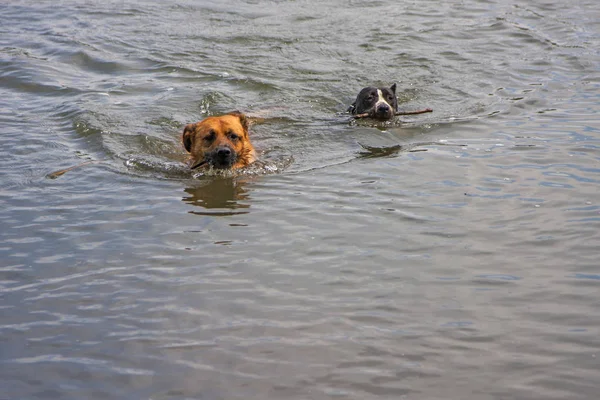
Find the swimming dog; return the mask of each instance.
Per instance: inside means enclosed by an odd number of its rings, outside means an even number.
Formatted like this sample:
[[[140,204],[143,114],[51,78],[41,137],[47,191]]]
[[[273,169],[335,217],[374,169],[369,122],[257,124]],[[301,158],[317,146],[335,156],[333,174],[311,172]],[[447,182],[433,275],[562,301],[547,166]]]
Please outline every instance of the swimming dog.
[[[190,153],[189,168],[194,169],[204,166],[210,166],[216,169],[235,169],[247,166],[256,160],[256,153],[250,141],[248,132],[249,122],[245,115],[237,111],[221,116],[211,116],[199,122],[186,125],[182,135],[183,147]]]
[[[411,115],[432,112],[432,108],[427,108],[419,110],[398,112],[398,103],[396,95],[396,83],[387,88],[365,87],[359,93],[354,103],[349,107],[347,111],[353,114],[354,118],[371,118],[383,121],[391,120],[398,115]]]
[[[396,85],[395,83],[388,88],[364,87],[359,93],[354,103],[347,109],[354,115],[360,115],[367,114],[368,117],[380,120],[389,120],[394,117],[398,109],[398,103],[396,95]]]

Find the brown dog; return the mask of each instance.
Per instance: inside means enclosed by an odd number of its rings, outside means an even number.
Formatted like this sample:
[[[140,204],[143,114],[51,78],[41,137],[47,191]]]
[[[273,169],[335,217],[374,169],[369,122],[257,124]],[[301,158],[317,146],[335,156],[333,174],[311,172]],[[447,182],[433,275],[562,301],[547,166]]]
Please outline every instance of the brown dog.
[[[194,169],[203,166],[211,166],[217,169],[237,169],[248,165],[256,160],[256,153],[249,139],[248,129],[249,123],[247,117],[239,112],[233,112],[225,115],[208,117],[200,122],[186,125],[183,132],[182,139],[184,147],[191,155],[190,168]]]

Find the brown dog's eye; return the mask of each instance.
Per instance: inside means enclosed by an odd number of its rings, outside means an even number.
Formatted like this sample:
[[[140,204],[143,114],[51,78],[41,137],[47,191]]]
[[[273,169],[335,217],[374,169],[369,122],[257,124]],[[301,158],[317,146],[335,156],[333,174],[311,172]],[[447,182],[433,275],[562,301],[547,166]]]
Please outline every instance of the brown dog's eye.
[[[236,133],[231,133],[230,132],[229,137],[232,141],[235,141],[239,139],[239,135],[235,134]]]
[[[214,140],[216,136],[216,132],[214,130],[210,130],[208,135],[204,137],[204,140],[209,142]]]

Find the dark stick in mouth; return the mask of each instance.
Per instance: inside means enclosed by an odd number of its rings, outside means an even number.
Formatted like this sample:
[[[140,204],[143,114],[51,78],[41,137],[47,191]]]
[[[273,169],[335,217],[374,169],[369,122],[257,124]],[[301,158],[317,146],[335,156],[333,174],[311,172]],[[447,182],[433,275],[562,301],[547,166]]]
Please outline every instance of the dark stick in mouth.
[[[189,168],[191,169],[195,169],[200,167],[208,163],[207,162],[206,160],[205,160],[203,160],[194,165]]]
[[[398,112],[395,113],[396,117],[398,115],[408,115],[421,114],[426,113],[433,112],[433,109],[429,108],[426,108],[424,109],[412,111]]]
[[[411,115],[427,113],[434,111],[430,108],[426,108],[426,109],[411,111],[399,112],[397,112],[393,115],[397,116],[402,115]],[[362,118],[366,118],[370,117],[370,113],[364,113],[362,114],[357,114],[352,117],[356,119]]]

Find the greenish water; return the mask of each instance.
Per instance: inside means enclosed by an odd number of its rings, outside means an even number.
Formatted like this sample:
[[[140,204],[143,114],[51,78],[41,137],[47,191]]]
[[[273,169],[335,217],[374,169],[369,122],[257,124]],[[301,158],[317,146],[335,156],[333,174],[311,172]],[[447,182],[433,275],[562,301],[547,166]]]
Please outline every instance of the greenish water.
[[[600,6],[594,1],[557,2],[451,1],[181,1],[171,2],[8,2],[0,7],[0,339],[0,399],[593,399],[600,389],[599,237],[600,219]],[[199,176],[186,170],[180,136],[184,124],[235,109],[266,119],[250,131],[262,163],[236,176]],[[383,125],[351,121],[345,110],[363,86],[395,84],[402,109],[433,108],[434,112]],[[95,162],[50,180],[47,174],[90,160]]]

